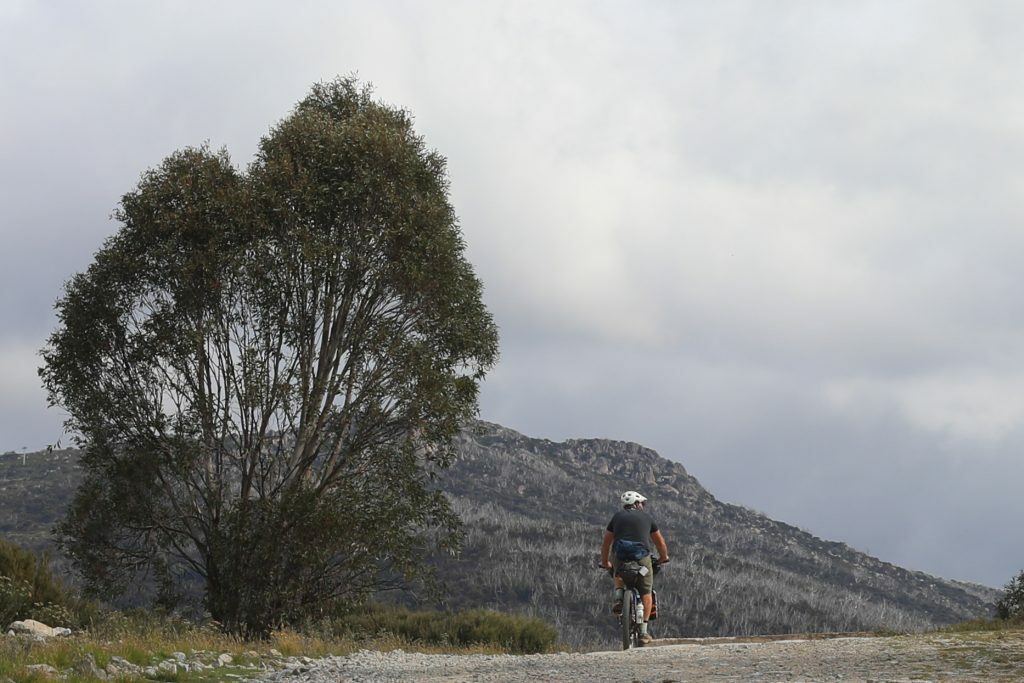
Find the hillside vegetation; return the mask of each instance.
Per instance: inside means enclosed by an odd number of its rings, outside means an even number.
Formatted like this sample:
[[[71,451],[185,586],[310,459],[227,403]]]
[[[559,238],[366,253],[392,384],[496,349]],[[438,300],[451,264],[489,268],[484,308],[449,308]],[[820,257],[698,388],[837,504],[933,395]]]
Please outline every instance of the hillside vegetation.
[[[459,610],[481,608],[534,616],[556,625],[565,644],[587,648],[611,645],[617,630],[610,612],[611,581],[597,566],[601,535],[623,489],[643,491],[669,543],[673,561],[656,579],[661,613],[652,630],[660,637],[681,637],[868,630],[914,631],[992,615],[998,591],[986,587],[945,580],[885,563],[838,542],[830,542],[750,510],[718,501],[681,466],[637,444],[602,440],[573,440],[560,443],[531,438],[498,425],[481,422],[464,431],[457,441],[458,460],[439,480],[464,523],[465,543],[460,557],[435,560],[448,589],[447,607]],[[0,536],[39,551],[53,546],[48,530],[60,516],[79,477],[75,450],[21,456],[13,453],[0,456]]]
[[[888,564],[840,543],[826,541],[745,508],[719,502],[679,465],[637,444],[603,440],[573,440],[560,443],[530,438],[498,425],[482,423],[462,434],[459,445],[460,459],[444,476],[443,484],[465,524],[466,540],[461,558],[444,563],[453,604],[523,612],[556,623],[565,641],[582,647],[613,643],[617,631],[610,613],[611,581],[596,567],[603,528],[617,507],[618,495],[625,489],[638,489],[651,500],[649,506],[669,542],[672,561],[656,578],[660,609],[654,632],[660,637],[681,637],[865,630],[919,630],[992,614],[997,591],[986,587],[949,581]]]

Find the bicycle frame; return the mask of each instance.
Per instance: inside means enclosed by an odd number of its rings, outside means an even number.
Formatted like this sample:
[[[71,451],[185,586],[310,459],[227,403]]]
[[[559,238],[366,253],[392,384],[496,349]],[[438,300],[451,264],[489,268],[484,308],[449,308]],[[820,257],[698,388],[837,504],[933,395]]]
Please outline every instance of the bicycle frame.
[[[620,627],[623,651],[641,646],[640,639],[645,616],[642,598],[634,583],[634,586],[624,585],[624,589],[622,611],[618,618]],[[662,563],[655,561],[653,567],[655,574],[660,571]],[[609,574],[614,578],[615,574],[612,569],[608,569]]]

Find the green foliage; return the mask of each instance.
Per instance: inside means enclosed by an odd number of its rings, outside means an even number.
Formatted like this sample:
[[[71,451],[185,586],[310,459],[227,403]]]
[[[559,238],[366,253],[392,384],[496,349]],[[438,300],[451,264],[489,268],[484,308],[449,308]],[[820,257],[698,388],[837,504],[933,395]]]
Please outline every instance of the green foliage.
[[[1019,625],[1015,625],[1006,621],[998,619],[987,619],[979,618],[956,623],[937,629],[937,632],[946,633],[973,633],[1019,629]]]
[[[95,606],[80,600],[54,576],[46,556],[40,557],[0,538],[0,628],[14,620],[33,619],[52,626],[79,627],[85,624],[95,612]]]
[[[998,619],[1017,623],[1024,622],[1024,571],[1022,571],[1008,582],[1004,588],[1004,592],[996,604],[996,615]]]
[[[96,595],[118,596],[147,574],[156,579],[151,598],[172,606],[196,579],[205,585],[207,610],[233,631],[262,633],[331,602],[356,603],[384,580],[422,578],[424,552],[458,544],[458,521],[430,480],[452,461],[451,439],[476,410],[478,384],[497,357],[497,334],[471,267],[448,199],[444,160],[415,134],[408,113],[372,100],[368,89],[344,79],[320,85],[262,140],[256,161],[244,174],[233,167],[226,153],[202,148],[175,152],[123,197],[117,216],[122,224],[85,273],[73,277],[57,307],[60,325],[44,350],[41,374],[53,403],[67,409],[69,430],[78,435],[86,475],[61,527],[62,545]]]
[[[31,604],[31,586],[27,581],[14,579],[8,576],[0,575],[0,623],[5,624],[20,618],[27,618],[27,609]]]
[[[331,619],[330,624],[336,635],[350,634],[364,637],[391,634],[410,641],[434,645],[453,646],[490,645],[507,652],[522,654],[552,652],[558,643],[558,630],[540,619],[485,610],[470,610],[461,612],[413,611],[403,608],[374,605]]]

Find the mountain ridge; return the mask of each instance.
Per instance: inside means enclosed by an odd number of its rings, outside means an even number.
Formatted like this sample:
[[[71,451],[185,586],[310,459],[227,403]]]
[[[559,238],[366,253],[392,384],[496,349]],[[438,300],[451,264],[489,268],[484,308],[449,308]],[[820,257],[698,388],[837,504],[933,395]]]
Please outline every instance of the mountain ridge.
[[[611,580],[596,567],[603,529],[617,508],[621,490],[634,489],[643,492],[669,543],[672,561],[656,579],[661,615],[653,630],[660,637],[718,636],[827,631],[916,630],[990,615],[998,592],[993,588],[935,577],[885,562],[837,541],[828,541],[744,507],[716,500],[683,465],[634,442],[605,439],[571,439],[561,442],[531,437],[494,423],[478,421],[464,429],[455,440],[457,458],[436,480],[464,522],[465,538],[461,556],[434,558],[440,577],[451,588],[445,605],[454,608],[484,607],[538,616],[555,624],[567,644],[582,647],[604,646],[615,641],[616,625],[610,614]],[[0,456],[0,536],[39,552],[53,548],[48,530],[60,515],[80,477],[74,448],[25,455],[9,452]],[[58,555],[57,567],[67,569]]]
[[[568,642],[588,644],[598,632],[604,643],[615,636],[607,615],[611,581],[594,570],[605,524],[618,507],[618,495],[625,489],[641,490],[667,539],[673,561],[658,578],[665,615],[658,625],[658,635],[681,637],[827,631],[916,630],[989,615],[998,592],[989,587],[931,576],[880,560],[840,542],[826,540],[742,506],[717,501],[682,465],[636,443],[606,439],[571,439],[561,442],[529,437],[502,425],[481,421],[458,436],[459,460],[442,475],[442,485],[465,522],[467,535],[462,561],[444,563],[447,576],[460,576],[460,586],[491,585],[492,591],[469,590],[474,600],[498,609],[520,611],[556,622]],[[561,580],[561,587],[529,586],[528,576],[544,574],[545,558],[562,556],[577,570]],[[487,558],[513,554],[519,577]],[[470,604],[454,596],[455,606]]]

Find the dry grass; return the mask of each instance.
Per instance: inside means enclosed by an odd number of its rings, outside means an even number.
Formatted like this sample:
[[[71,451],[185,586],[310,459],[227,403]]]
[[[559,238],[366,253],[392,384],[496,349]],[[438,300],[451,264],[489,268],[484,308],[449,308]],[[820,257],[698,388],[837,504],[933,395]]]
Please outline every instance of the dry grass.
[[[68,674],[61,679],[72,683],[94,682],[100,680],[84,673],[71,673],[76,664],[90,657],[103,669],[116,656],[142,667],[155,665],[172,657],[173,652],[183,652],[191,659],[198,658],[211,664],[222,653],[232,654],[233,665],[202,671],[159,676],[159,680],[185,682],[224,680],[229,675],[253,676],[261,665],[272,665],[283,657],[345,655],[362,649],[382,651],[399,650],[436,654],[498,654],[509,650],[497,644],[465,644],[439,643],[382,632],[364,637],[348,635],[305,633],[289,630],[274,632],[268,640],[250,641],[224,634],[215,624],[197,625],[185,621],[144,612],[111,614],[88,630],[70,637],[38,642],[19,637],[0,637],[0,683],[35,683],[50,680],[43,674],[28,669],[31,665],[45,664]],[[121,681],[148,680],[139,676],[122,676]]]

